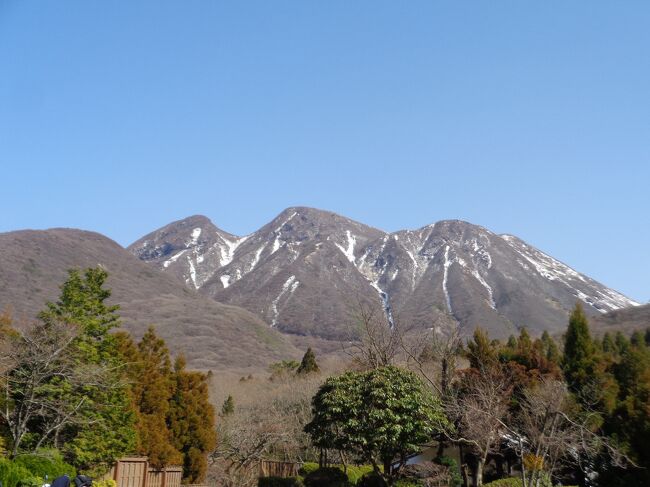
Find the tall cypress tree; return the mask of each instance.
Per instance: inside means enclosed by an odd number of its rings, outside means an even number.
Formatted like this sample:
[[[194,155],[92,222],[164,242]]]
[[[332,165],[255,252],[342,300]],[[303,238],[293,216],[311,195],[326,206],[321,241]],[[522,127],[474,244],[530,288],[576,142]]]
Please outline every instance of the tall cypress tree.
[[[157,467],[173,464],[180,464],[182,460],[181,455],[172,442],[172,435],[168,425],[167,420],[170,409],[170,401],[174,393],[175,383],[171,367],[171,361],[168,349],[162,339],[157,336],[154,330],[151,326],[137,345],[138,355],[138,360],[135,365],[132,389],[137,410],[138,452],[149,457],[151,464]]]
[[[579,402],[585,407],[599,413],[601,418],[603,414],[609,414],[615,408],[618,392],[618,386],[612,374],[608,369],[608,362],[604,354],[599,350],[591,337],[587,320],[581,305],[577,304],[570,317],[565,343],[562,369],[569,388],[576,396]],[[594,420],[598,420],[598,416],[594,416]]]
[[[570,317],[564,345],[564,354],[562,368],[569,387],[571,391],[579,395],[583,392],[594,376],[596,365],[596,350],[590,334],[587,320],[581,305],[577,303]]]
[[[485,330],[481,328],[476,328],[473,334],[472,340],[467,343],[467,357],[470,363],[470,367],[480,371],[485,371],[490,370],[498,365],[498,358],[495,344],[489,340],[489,337]]]
[[[205,478],[207,470],[207,454],[216,447],[215,412],[209,400],[208,375],[200,372],[185,370],[185,359],[181,356],[176,360],[174,368],[174,393],[170,402],[169,425],[174,445],[182,455],[183,473],[183,483],[201,483]]]

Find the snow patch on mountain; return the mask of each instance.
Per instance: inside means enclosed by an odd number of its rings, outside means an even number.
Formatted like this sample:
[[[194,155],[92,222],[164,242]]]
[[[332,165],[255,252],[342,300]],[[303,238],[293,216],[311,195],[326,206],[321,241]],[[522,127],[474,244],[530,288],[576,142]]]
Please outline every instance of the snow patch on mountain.
[[[347,249],[335,242],[336,247],[342,252],[351,263],[356,265],[355,262],[356,259],[354,254],[354,250],[356,242],[356,237],[352,235],[350,230],[346,230],[347,240]]]
[[[394,328],[394,320],[392,310],[390,303],[389,297],[387,293],[381,289],[376,281],[369,282],[373,288],[377,291],[382,302],[383,307],[388,324],[391,330]]]
[[[592,287],[598,283],[588,280],[575,270],[546,254],[528,245],[516,237],[509,235],[501,235],[503,239],[510,244],[511,248],[524,258],[538,274],[550,281],[558,282],[569,288],[575,296],[584,302],[592,306],[602,313],[631,306],[638,306],[638,303],[609,288],[597,288],[593,290],[596,295],[589,295],[579,288],[585,285]],[[526,270],[531,268],[519,261]]]
[[[173,256],[169,259],[163,262],[163,267],[166,268],[170,265],[178,260],[182,255],[186,253],[188,249],[184,249]]]
[[[220,276],[220,280],[225,290],[230,284],[230,280],[231,276],[226,274],[227,275],[224,275]]]
[[[235,256],[235,252],[239,246],[245,242],[250,236],[247,236],[233,240],[230,240],[220,234],[219,236],[224,245],[218,245],[220,253],[220,264],[222,267],[227,265],[231,263]]]
[[[449,313],[453,315],[453,309],[452,311],[451,301],[447,285],[448,283],[448,274],[449,268],[453,262],[449,258],[449,245],[446,245],[445,247],[443,269],[443,279],[442,286],[445,299]]]
[[[287,280],[283,285],[280,293],[273,301],[271,305],[271,310],[272,316],[271,327],[275,327],[277,325],[279,314],[278,305],[281,298],[288,292],[291,294],[296,290],[300,283],[293,274]]]
[[[196,245],[201,234],[203,230],[199,227],[200,228],[194,228],[191,234],[191,239],[189,243],[186,245],[190,246],[194,246]]]

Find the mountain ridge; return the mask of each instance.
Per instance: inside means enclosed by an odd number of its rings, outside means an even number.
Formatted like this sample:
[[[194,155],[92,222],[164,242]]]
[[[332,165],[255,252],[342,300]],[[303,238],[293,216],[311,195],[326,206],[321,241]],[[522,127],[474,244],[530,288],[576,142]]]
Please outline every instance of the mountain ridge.
[[[110,302],[119,305],[124,328],[139,338],[151,324],[156,326],[157,333],[173,345],[175,350],[185,354],[190,366],[201,369],[266,367],[270,361],[299,356],[299,352],[280,334],[271,329],[255,315],[241,308],[216,302],[183,285],[174,276],[158,271],[135,257],[116,242],[96,232],[74,229],[58,228],[47,230],[24,230],[0,234],[0,309],[10,305],[17,318],[33,319],[48,301],[56,300],[68,269],[92,267],[102,265],[109,273],[107,285],[112,291]]]
[[[208,218],[195,216],[173,222],[131,244],[128,249],[140,258],[164,271],[173,273],[188,285],[216,300],[249,309],[273,327],[289,333],[314,335],[330,339],[341,339],[346,335],[343,324],[350,314],[343,302],[353,297],[359,302],[382,306],[389,324],[396,318],[421,327],[447,318],[466,328],[485,326],[496,336],[504,336],[523,326],[554,331],[565,324],[567,312],[579,300],[584,302],[588,313],[599,314],[639,304],[586,276],[512,235],[495,233],[486,228],[461,220],[444,220],[413,230],[386,232],[328,211],[298,206],[286,209],[258,230],[242,237],[228,234],[214,225]],[[153,258],[147,258],[146,248],[162,252]]]

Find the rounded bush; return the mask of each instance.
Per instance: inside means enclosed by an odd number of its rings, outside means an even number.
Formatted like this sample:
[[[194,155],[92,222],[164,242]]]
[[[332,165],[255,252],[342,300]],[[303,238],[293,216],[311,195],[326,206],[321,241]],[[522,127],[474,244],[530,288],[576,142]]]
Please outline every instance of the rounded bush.
[[[337,467],[325,467],[314,470],[305,476],[304,483],[306,487],[347,487],[350,485],[346,474]]]
[[[280,477],[271,476],[267,477],[258,477],[258,487],[303,487],[303,484],[299,478],[293,477],[286,478]]]
[[[386,487],[387,485],[386,481],[379,475],[373,472],[363,475],[357,484],[358,487]]]

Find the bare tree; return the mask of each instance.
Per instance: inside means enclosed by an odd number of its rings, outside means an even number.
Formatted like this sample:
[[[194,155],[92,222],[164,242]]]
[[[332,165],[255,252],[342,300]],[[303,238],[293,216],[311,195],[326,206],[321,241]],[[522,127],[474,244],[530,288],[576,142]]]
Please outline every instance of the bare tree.
[[[311,418],[311,399],[320,383],[320,376],[310,376],[305,378],[287,378],[283,382],[251,383],[242,386],[241,394],[246,396],[246,402],[237,406],[232,414],[222,417],[217,426],[218,430],[219,443],[216,449],[211,455],[211,470],[212,480],[226,486],[243,486],[256,485],[259,461],[269,459],[294,462],[311,461],[317,459],[317,453],[313,448],[308,436],[303,430]]]
[[[489,369],[477,371],[470,369],[465,372],[458,385],[446,399],[445,404],[448,416],[456,426],[456,432],[449,435],[450,440],[468,447],[476,459],[473,469],[474,486],[478,487],[483,485],[483,473],[486,462],[490,453],[498,452],[502,436],[508,431],[505,427],[508,415],[508,405],[512,390],[511,379],[499,369]]]
[[[451,385],[456,373],[459,354],[464,338],[462,331],[456,325],[443,330],[438,321],[427,330],[402,335],[402,348],[407,356],[410,368],[417,370],[439,396],[443,398],[451,392]]]
[[[402,330],[397,321],[393,321],[393,324],[389,323],[385,313],[378,307],[359,300],[355,310],[352,314],[352,320],[355,326],[351,326],[347,342],[342,344],[343,351],[352,358],[355,364],[363,368],[372,369],[394,364],[402,350]]]
[[[588,470],[589,462],[602,452],[606,453],[615,466],[625,467],[632,464],[629,459],[607,439],[594,432],[591,426],[593,422],[589,413],[579,414],[565,382],[551,379],[542,379],[539,383],[525,391],[520,404],[520,411],[516,420],[510,430],[512,437],[516,439],[517,451],[522,463],[522,482],[524,487],[540,487],[544,475],[554,476],[560,467],[568,465],[584,471]]]
[[[0,360],[2,375],[0,382],[2,389],[2,406],[0,414],[7,425],[12,442],[12,457],[17,454],[25,436],[29,431],[30,422],[37,418],[43,421],[43,434],[37,446],[63,426],[75,420],[76,414],[83,405],[83,397],[78,403],[72,404],[52,392],[51,387],[52,381],[68,381],[80,383],[83,379],[80,369],[66,352],[77,334],[77,326],[61,321],[53,320],[47,323],[37,323],[21,332],[13,331],[3,333],[1,337]]]

